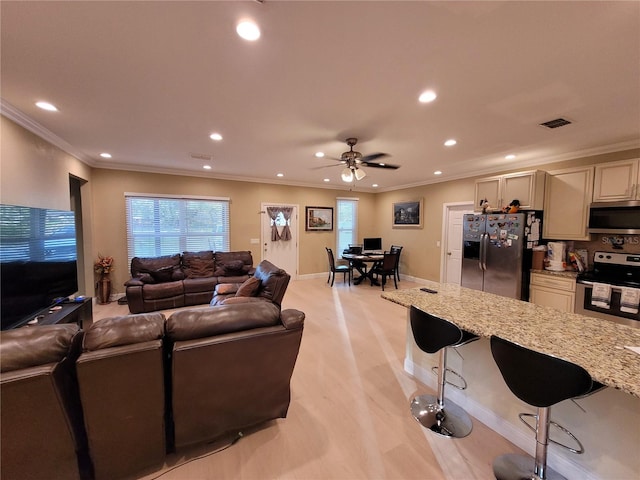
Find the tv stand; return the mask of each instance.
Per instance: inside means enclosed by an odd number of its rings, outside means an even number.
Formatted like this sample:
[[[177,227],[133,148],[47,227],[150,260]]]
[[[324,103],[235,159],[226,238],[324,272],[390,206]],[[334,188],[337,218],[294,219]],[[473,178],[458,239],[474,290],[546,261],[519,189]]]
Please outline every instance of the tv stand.
[[[76,323],[84,330],[91,326],[92,322],[92,298],[84,298],[81,302],[69,301],[63,302],[53,307],[49,307],[37,313],[33,318],[31,322],[28,322],[24,325],[50,325],[64,323]],[[37,323],[32,321],[37,319]]]

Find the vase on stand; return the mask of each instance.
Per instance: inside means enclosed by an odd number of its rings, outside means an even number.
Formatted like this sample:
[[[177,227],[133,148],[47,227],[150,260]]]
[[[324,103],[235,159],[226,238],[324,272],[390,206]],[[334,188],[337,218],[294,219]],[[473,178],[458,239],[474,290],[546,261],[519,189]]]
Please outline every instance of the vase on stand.
[[[98,282],[97,289],[97,299],[99,304],[105,304],[109,303],[110,299],[111,291],[111,284],[109,274],[102,274]]]

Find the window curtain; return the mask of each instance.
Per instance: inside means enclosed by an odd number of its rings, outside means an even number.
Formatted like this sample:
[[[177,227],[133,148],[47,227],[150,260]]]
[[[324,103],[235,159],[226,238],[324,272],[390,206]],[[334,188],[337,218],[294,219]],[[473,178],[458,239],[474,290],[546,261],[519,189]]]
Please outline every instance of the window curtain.
[[[279,207],[267,207],[267,213],[271,220],[271,241],[273,242],[281,240],[283,241],[287,241],[291,240],[290,221],[293,208],[291,207],[277,206]],[[285,220],[285,223],[281,232],[278,231],[277,222],[278,214],[282,214]]]

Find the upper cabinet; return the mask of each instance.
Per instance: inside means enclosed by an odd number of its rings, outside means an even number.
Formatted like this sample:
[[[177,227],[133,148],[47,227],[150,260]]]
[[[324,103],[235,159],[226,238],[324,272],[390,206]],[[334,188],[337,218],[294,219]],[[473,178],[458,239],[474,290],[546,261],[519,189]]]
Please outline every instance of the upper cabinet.
[[[543,224],[543,237],[547,239],[570,240],[590,240],[587,230],[589,207],[593,194],[594,166],[583,167],[566,169],[547,173],[544,197],[545,210]]]
[[[593,197],[593,202],[622,201],[640,199],[640,159],[627,160],[595,165],[595,175]]]
[[[520,208],[524,210],[542,210],[543,208],[545,181],[545,171],[528,171],[491,177],[480,179],[475,182],[475,210],[481,211],[480,201],[486,199],[492,209],[500,209],[510,204],[512,200],[517,199],[520,203]]]

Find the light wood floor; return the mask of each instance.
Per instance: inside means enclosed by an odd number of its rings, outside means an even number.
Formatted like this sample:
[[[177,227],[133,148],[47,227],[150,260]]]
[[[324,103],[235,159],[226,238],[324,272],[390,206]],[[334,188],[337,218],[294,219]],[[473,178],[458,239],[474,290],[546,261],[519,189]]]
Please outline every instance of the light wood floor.
[[[283,308],[295,308],[306,312],[305,328],[300,351],[292,379],[292,399],[287,418],[274,421],[248,432],[233,445],[223,450],[227,440],[170,455],[163,468],[145,472],[137,477],[145,480],[240,479],[458,479],[492,479],[492,460],[496,455],[522,451],[475,419],[472,433],[464,439],[442,438],[423,428],[410,414],[409,403],[415,394],[435,393],[403,370],[406,328],[406,309],[381,298],[380,288],[367,285],[347,286],[338,276],[332,289],[326,282],[326,278],[292,281],[285,296]],[[94,307],[94,320],[128,313],[128,308],[114,303]],[[419,285],[403,279],[398,287],[407,288]],[[247,399],[247,407],[261,399]]]

